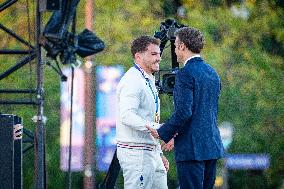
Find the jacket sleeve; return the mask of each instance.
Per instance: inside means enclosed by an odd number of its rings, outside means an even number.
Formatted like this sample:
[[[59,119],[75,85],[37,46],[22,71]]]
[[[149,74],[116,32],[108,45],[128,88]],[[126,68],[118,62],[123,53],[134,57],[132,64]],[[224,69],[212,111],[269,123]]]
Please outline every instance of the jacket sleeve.
[[[176,74],[176,79],[173,97],[174,95],[174,111],[171,117],[157,130],[160,137],[165,143],[169,142],[174,136],[188,120],[190,120],[192,115],[193,99],[194,82],[194,78],[185,71],[187,70],[182,69]]]

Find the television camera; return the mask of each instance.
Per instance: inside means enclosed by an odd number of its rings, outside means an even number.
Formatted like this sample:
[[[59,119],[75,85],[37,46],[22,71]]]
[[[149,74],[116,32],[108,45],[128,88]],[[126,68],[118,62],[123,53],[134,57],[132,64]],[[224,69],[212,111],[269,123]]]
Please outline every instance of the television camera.
[[[62,72],[58,64],[57,58],[58,56],[62,64],[71,64],[72,66],[76,66],[77,60],[77,55],[83,58],[100,52],[105,48],[104,42],[91,31],[85,28],[81,33],[77,34],[75,32],[75,22],[76,10],[79,0],[62,0],[60,10],[54,11],[44,29],[44,31],[40,42],[47,52],[47,57],[50,59],[55,61],[57,67],[53,66],[49,60],[46,64],[52,67],[61,77],[62,82],[67,80],[66,76]],[[72,31],[69,31],[70,25],[72,25]]]
[[[175,77],[177,72],[179,68],[179,66],[177,62],[177,58],[175,52],[175,47],[174,43],[176,38],[174,34],[176,30],[180,28],[185,27],[186,26],[181,24],[179,25],[175,20],[171,19],[167,19],[163,22],[161,22],[160,29],[160,31],[155,31],[154,36],[156,38],[160,39],[161,43],[160,42],[161,57],[163,52],[168,41],[170,41],[171,49],[172,67],[171,69],[163,70],[159,70],[159,71],[155,73],[156,77],[157,78],[155,83],[158,90],[160,94],[167,94],[172,95],[175,82]]]

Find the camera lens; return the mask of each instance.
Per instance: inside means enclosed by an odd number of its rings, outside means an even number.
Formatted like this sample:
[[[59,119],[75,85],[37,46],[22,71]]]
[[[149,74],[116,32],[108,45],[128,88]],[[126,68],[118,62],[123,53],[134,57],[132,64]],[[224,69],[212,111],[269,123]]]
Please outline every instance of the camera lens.
[[[173,89],[175,84],[175,74],[165,74],[164,76],[163,74],[162,88],[163,92],[168,93],[166,94],[171,94],[173,93]]]

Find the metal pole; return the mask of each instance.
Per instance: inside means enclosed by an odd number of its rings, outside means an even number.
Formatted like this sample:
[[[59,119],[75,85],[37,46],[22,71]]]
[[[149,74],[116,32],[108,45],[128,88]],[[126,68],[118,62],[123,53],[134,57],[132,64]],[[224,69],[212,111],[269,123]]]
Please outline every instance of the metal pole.
[[[94,134],[94,112],[95,100],[95,96],[93,93],[93,83],[92,62],[92,58],[91,56],[86,58],[85,69],[85,125],[85,160],[84,189],[92,189],[96,188],[94,173],[94,139],[93,140]],[[85,18],[86,28],[92,31],[93,23],[93,0],[86,0],[85,9]]]
[[[35,185],[36,189],[45,189],[46,187],[46,175],[45,154],[45,130],[43,118],[43,69],[42,58],[41,47],[39,43],[39,40],[41,32],[42,26],[42,22],[41,18],[42,14],[39,10],[39,6],[40,0],[37,1],[36,16],[36,32],[37,66],[37,100],[39,104],[38,106],[37,123],[34,141],[35,147],[35,174],[36,180]]]

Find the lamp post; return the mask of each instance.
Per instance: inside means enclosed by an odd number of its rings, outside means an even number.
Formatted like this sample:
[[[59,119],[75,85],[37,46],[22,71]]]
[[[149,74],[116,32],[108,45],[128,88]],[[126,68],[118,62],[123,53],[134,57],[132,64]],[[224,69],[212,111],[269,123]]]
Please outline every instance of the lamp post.
[[[86,58],[85,65],[85,146],[85,158],[84,185],[84,189],[92,189],[96,188],[94,173],[94,144],[93,140],[94,132],[93,126],[94,127],[94,108],[95,103],[93,99],[94,99],[94,95],[92,91],[94,87],[93,86],[92,62],[92,56],[90,56]],[[85,18],[86,28],[92,31],[93,23],[93,1],[91,0],[86,0],[85,9]]]

